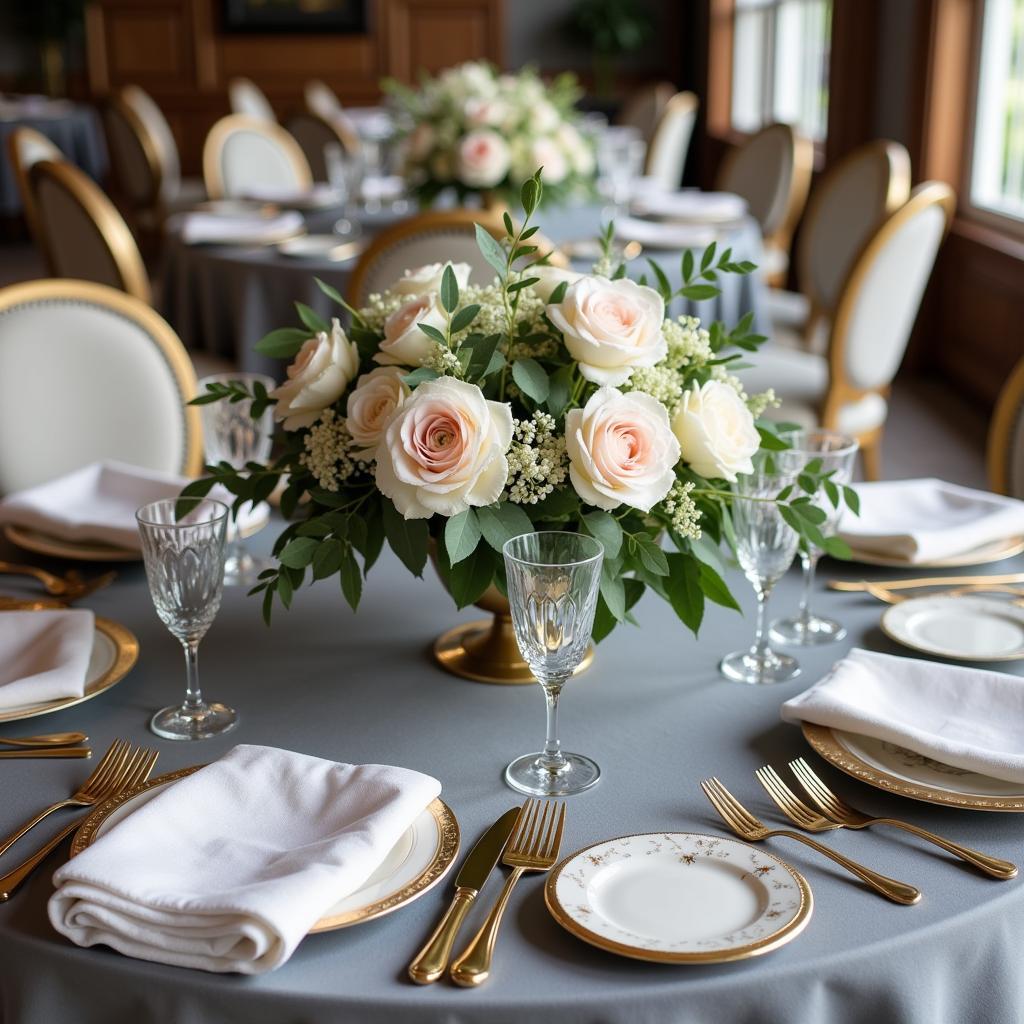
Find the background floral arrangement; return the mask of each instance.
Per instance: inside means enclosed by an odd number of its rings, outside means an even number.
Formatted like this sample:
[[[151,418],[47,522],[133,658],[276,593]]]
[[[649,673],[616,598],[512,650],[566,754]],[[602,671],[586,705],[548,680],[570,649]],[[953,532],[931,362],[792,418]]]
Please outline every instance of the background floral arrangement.
[[[590,188],[595,174],[594,146],[580,130],[574,106],[580,94],[574,75],[565,73],[546,85],[532,69],[524,69],[515,74],[500,74],[484,62],[469,62],[447,70],[436,78],[424,77],[415,91],[393,81],[385,83],[401,124],[405,124],[405,172],[410,188],[427,204],[446,188],[454,188],[460,200],[473,193],[492,193],[507,201],[515,200],[523,183],[531,178],[535,168],[543,165],[546,197],[555,200]]]
[[[434,540],[438,570],[459,608],[476,602],[492,584],[505,591],[502,545],[510,537],[536,529],[586,531],[603,543],[605,556],[594,635],[599,640],[624,619],[648,587],[670,603],[680,619],[696,632],[707,600],[737,608],[721,574],[719,544],[730,537],[730,483],[786,444],[757,416],[774,400],[770,394],[748,397],[729,370],[764,339],[750,332],[750,314],[729,332],[718,322],[705,329],[694,317],[665,315],[675,295],[708,299],[720,273],[748,273],[755,268],[709,246],[699,261],[689,251],[682,257],[682,287],[675,292],[658,266],[651,263],[656,287],[630,280],[606,255],[588,276],[538,263],[530,220],[543,194],[538,171],[521,189],[525,220],[518,228],[507,213],[503,242],[477,227],[478,246],[497,276],[489,286],[469,285],[467,264],[414,268],[362,310],[353,310],[329,284],[318,285],[351,314],[348,333],[336,318],[326,325],[309,307],[297,303],[303,327],[275,330],[257,345],[263,353],[294,358],[284,383],[269,393],[258,386],[251,394],[238,384],[214,385],[195,402],[252,401],[254,417],[273,403],[281,453],[271,465],[250,464],[242,473],[221,462],[183,492],[203,495],[218,481],[236,496],[235,506],[265,499],[286,478],[280,509],[292,522],[276,540],[277,569],[266,570],[257,586],[268,622],[276,594],[286,607],[308,574],[314,580],[336,575],[351,607],[358,606],[364,578],[386,542],[413,573],[421,576]],[[787,521],[807,539],[840,556],[843,542],[820,535],[824,514],[810,498],[822,486],[838,507],[841,490],[812,466],[779,497]]]

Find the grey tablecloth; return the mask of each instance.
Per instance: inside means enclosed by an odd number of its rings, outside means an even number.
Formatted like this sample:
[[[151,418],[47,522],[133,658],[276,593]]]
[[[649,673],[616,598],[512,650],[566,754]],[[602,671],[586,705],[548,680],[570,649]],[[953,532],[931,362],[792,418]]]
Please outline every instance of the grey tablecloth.
[[[254,344],[273,328],[297,324],[294,301],[305,302],[323,316],[336,315],[339,309],[318,288],[313,279],[318,276],[344,293],[355,261],[340,264],[323,260],[299,260],[280,255],[274,248],[225,246],[186,246],[172,230],[168,236],[162,276],[162,311],[188,346],[238,360],[242,369],[281,375],[281,362],[263,357],[254,351]],[[762,281],[758,274],[722,276],[720,297],[697,303],[677,303],[676,313],[691,312],[708,322],[719,319],[731,325],[752,310],[756,328],[766,330]],[[601,226],[601,208],[595,204],[543,210],[535,219],[554,242],[595,238]],[[725,234],[722,244],[732,246],[735,259],[759,262],[763,251],[757,223],[747,217],[740,227]],[[649,250],[646,254],[661,264],[674,285],[681,283],[680,250]],[[340,210],[329,214],[320,213],[309,218],[310,231],[329,231]],[[390,220],[385,213],[363,219],[364,229],[369,236]],[[636,277],[649,268],[642,258],[630,266],[630,275]],[[580,262],[577,269],[589,269],[588,262]]]
[[[889,830],[829,834],[824,841],[924,890],[923,903],[909,909],[886,902],[813,852],[783,839],[768,844],[804,872],[814,890],[815,910],[807,930],[792,944],[754,961],[714,966],[663,966],[625,960],[582,944],[559,927],[544,909],[541,879],[528,875],[516,889],[500,936],[493,979],[479,990],[464,991],[443,983],[424,989],[407,982],[404,970],[451,896],[451,878],[407,908],[373,923],[308,938],[284,968],[260,978],[218,976],[131,960],[105,949],[78,949],[52,932],[44,914],[55,857],[0,912],[0,1018],[7,1024],[109,1024],[113,1021],[341,1024],[521,1024],[533,1020],[571,1024],[862,1024],[1011,1023],[1024,1019],[1024,881],[995,882],[911,837]],[[477,685],[442,673],[425,654],[432,640],[458,617],[434,576],[415,581],[387,554],[372,573],[358,617],[345,609],[333,580],[303,592],[270,631],[262,626],[255,601],[232,589],[201,650],[205,692],[241,709],[241,725],[227,737],[192,746],[159,741],[145,730],[148,715],[180,694],[184,679],[179,647],[155,617],[140,567],[122,566],[120,580],[88,601],[96,611],[130,625],[141,641],[141,662],[123,682],[94,701],[44,718],[0,726],[0,736],[83,728],[99,750],[117,736],[160,748],[160,772],[217,757],[238,742],[272,744],[342,761],[395,763],[435,774],[462,827],[464,852],[492,819],[519,800],[500,780],[505,762],[541,743],[543,701],[538,688]],[[737,578],[747,617],[712,607],[699,642],[688,635],[659,601],[647,597],[637,609],[643,628],[623,628],[601,645],[591,672],[570,684],[564,697],[563,743],[597,758],[605,774],[596,788],[571,800],[563,853],[620,834],[657,830],[724,831],[698,789],[699,779],[714,772],[768,821],[779,821],[751,774],[764,761],[781,765],[808,750],[797,729],[779,722],[778,704],[818,678],[846,645],[800,654],[806,670],[795,682],[760,689],[726,682],[715,671],[719,655],[749,640],[753,596]],[[934,807],[882,794],[811,758],[829,783],[867,811],[899,815],[987,851],[1020,861],[1023,818]],[[72,788],[87,774],[80,761],[8,761],[0,765],[0,834]],[[880,605],[859,595],[822,594],[819,604],[851,626],[849,642],[896,652],[877,630]],[[794,606],[798,580],[792,573],[772,599],[778,613]],[[40,840],[68,820],[64,812],[38,830]],[[487,907],[480,905],[468,924],[478,924]]]
[[[7,137],[17,127],[30,127],[50,138],[71,162],[76,164],[97,180],[103,178],[107,168],[107,154],[97,112],[90,107],[65,104],[52,116],[40,116],[28,115],[14,119],[0,119],[0,144],[3,154],[0,164],[0,215],[13,216],[21,212],[22,204],[7,154]]]

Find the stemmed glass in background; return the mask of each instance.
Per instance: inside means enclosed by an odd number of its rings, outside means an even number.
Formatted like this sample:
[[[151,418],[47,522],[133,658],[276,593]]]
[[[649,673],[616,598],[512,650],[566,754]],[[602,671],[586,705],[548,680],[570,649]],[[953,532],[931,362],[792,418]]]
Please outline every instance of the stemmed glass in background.
[[[738,560],[748,580],[752,583],[758,600],[755,638],[751,648],[728,654],[720,663],[720,670],[728,679],[751,684],[780,682],[798,675],[799,665],[795,658],[770,649],[766,636],[766,605],[772,589],[792,563],[798,544],[798,535],[786,524],[774,499],[779,492],[793,482],[793,476],[755,473],[739,478],[731,509]]]
[[[226,461],[236,469],[242,470],[249,461],[266,462],[272,452],[273,414],[269,405],[256,420],[251,415],[252,402],[248,400],[232,401],[226,399],[200,406],[207,463]],[[228,524],[225,563],[224,583],[229,586],[240,585],[251,586],[256,583],[259,573],[274,563],[255,557],[245,549],[237,520]],[[264,374],[232,372],[203,377],[198,383],[200,395],[207,393],[207,384],[241,383],[251,394],[257,381],[269,391],[277,385],[274,379]]]
[[[601,543],[586,535],[554,531],[525,534],[508,540],[503,547],[512,620],[519,650],[544,690],[547,706],[547,732],[543,751],[518,757],[507,766],[504,779],[515,790],[537,796],[565,796],[581,792],[598,782],[601,768],[592,760],[579,754],[562,752],[558,734],[558,702],[564,684],[582,660],[590,644],[604,551]]]
[[[342,216],[333,224],[333,233],[345,238],[353,238],[361,234],[361,227],[357,219],[358,206],[361,198],[364,173],[363,158],[361,154],[345,154],[340,143],[330,143],[324,146],[324,157],[328,181],[330,185],[342,199]]]
[[[610,207],[602,213],[606,218],[615,219],[623,213],[627,212],[635,181],[642,173],[646,149],[644,141],[631,128],[611,127],[604,130],[599,137],[597,159],[602,190],[610,201]]]
[[[161,500],[144,506],[136,512],[150,592],[159,617],[184,647],[187,678],[185,700],[181,705],[164,708],[151,717],[150,728],[156,735],[173,740],[203,739],[223,733],[237,724],[237,713],[222,703],[208,703],[203,700],[198,679],[198,645],[212,623],[221,604],[224,563],[224,543],[229,510],[223,503],[209,499],[180,498]]]
[[[796,476],[811,462],[820,463],[821,473],[833,473],[830,479],[840,488],[851,481],[858,442],[842,434],[823,430],[801,430],[784,433],[781,437],[791,445],[790,449],[772,455],[780,471]],[[816,565],[822,554],[821,549],[805,540],[801,545],[801,557],[803,569],[803,592],[796,617],[777,620],[771,626],[771,637],[777,641],[790,644],[813,645],[839,641],[846,635],[846,629],[837,621],[815,615],[810,608]],[[822,490],[815,495],[815,504],[826,514],[826,520],[817,526],[825,537],[832,536],[836,531],[841,511],[834,506]]]

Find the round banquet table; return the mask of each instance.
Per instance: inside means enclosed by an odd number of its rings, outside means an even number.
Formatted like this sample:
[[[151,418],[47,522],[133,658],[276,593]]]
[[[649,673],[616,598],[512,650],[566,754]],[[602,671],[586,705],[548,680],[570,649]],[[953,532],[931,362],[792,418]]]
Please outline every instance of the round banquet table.
[[[293,302],[302,301],[325,317],[339,315],[339,308],[320,291],[313,278],[319,277],[345,294],[356,259],[343,262],[288,257],[269,246],[185,245],[171,223],[167,237],[161,279],[162,311],[187,346],[237,360],[241,369],[280,375],[283,363],[254,352],[255,343],[272,329],[298,324]],[[730,327],[749,311],[754,315],[754,329],[768,333],[763,280],[755,273],[746,276],[721,275],[719,297],[699,302],[677,302],[673,312],[696,314],[706,323],[721,319]],[[554,243],[595,239],[603,221],[599,204],[558,207],[538,212],[534,220]],[[718,245],[733,247],[734,259],[761,263],[763,248],[758,223],[748,216],[736,226],[721,232]],[[646,248],[642,256],[628,265],[629,276],[651,275],[645,256],[659,263],[675,287],[681,283],[680,250]],[[357,217],[367,238],[398,218],[386,210]],[[305,218],[310,232],[328,232],[341,213],[338,209],[310,214]],[[578,270],[589,270],[593,260],[573,261]]]
[[[802,871],[813,889],[815,909],[807,929],[792,943],[763,957],[722,965],[670,966],[626,960],[584,944],[560,928],[544,907],[542,877],[528,874],[514,891],[499,940],[491,981],[474,991],[442,983],[421,989],[404,972],[452,895],[452,875],[411,905],[376,921],[307,938],[283,968],[259,978],[212,974],[129,959],[104,948],[79,949],[51,931],[45,911],[56,855],[0,911],[0,1018],[7,1024],[108,1024],[112,1021],[343,1024],[445,1024],[753,1022],[760,1024],[1014,1022],[1024,1019],[1024,881],[996,882],[899,831],[829,833],[824,842],[924,891],[922,903],[911,908],[890,904],[811,850],[784,839],[766,845]],[[159,773],[215,758],[237,743],[269,744],[341,761],[394,763],[436,775],[461,825],[464,854],[495,817],[521,800],[501,783],[505,762],[540,743],[544,724],[539,689],[475,684],[442,673],[425,654],[432,640],[459,617],[433,574],[416,581],[387,552],[371,573],[357,617],[347,610],[332,580],[300,592],[290,613],[277,610],[273,629],[262,626],[256,600],[232,589],[201,649],[204,691],[240,709],[241,725],[227,736],[195,745],[160,741],[146,731],[148,715],[181,692],[184,680],[180,649],[154,615],[141,566],[120,566],[119,580],[87,601],[96,612],[127,624],[141,640],[141,661],[122,682],[93,701],[43,718],[0,726],[0,735],[84,729],[98,751],[118,737],[160,748]],[[761,689],[725,682],[715,670],[719,656],[750,639],[753,592],[739,577],[733,579],[747,616],[711,606],[699,641],[687,634],[664,605],[648,595],[635,611],[643,627],[622,627],[601,645],[591,671],[567,686],[562,742],[597,759],[605,773],[596,788],[569,799],[563,855],[604,838],[646,831],[726,832],[699,790],[699,779],[714,773],[768,822],[780,820],[751,774],[756,767],[810,753],[798,729],[779,721],[778,705],[817,679],[850,642],[898,654],[877,628],[880,604],[862,595],[822,593],[817,603],[851,627],[849,643],[799,654],[805,670],[795,681]],[[1020,817],[929,806],[883,793],[846,777],[809,755],[830,786],[868,812],[897,815],[999,856],[1022,860]],[[0,833],[73,789],[86,773],[82,761],[12,761],[1,765]],[[794,606],[800,581],[793,571],[772,596],[776,613]],[[501,885],[492,877],[461,935],[472,935]],[[858,577],[858,570],[825,563],[822,576]],[[67,820],[65,811],[35,830],[52,834]]]

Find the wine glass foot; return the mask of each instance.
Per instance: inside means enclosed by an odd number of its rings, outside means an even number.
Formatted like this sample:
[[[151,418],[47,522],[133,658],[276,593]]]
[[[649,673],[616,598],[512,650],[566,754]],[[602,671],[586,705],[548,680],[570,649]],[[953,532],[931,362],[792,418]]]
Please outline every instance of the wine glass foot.
[[[259,574],[269,568],[276,566],[273,560],[266,558],[253,556],[243,549],[238,556],[230,555],[225,559],[224,580],[224,586],[240,586],[253,587],[259,580]]]
[[[154,714],[149,724],[150,730],[161,738],[172,740],[194,740],[205,739],[225,733],[235,727],[238,722],[238,716],[235,710],[219,702],[204,703],[193,708],[183,705],[178,705],[162,709]]]
[[[724,657],[720,663],[719,670],[727,679],[753,685],[758,685],[784,682],[797,676],[801,670],[796,658],[767,649],[758,656],[747,650],[735,652]]]
[[[807,646],[833,643],[843,639],[847,632],[844,626],[835,620],[819,617],[812,614],[806,619],[798,618],[777,620],[771,624],[770,634],[773,640],[781,643]]]
[[[582,755],[571,753],[564,753],[564,766],[556,771],[543,766],[543,754],[533,753],[518,758],[509,764],[504,773],[505,782],[513,789],[529,795],[550,797],[574,795],[592,787],[599,781],[601,774],[599,766],[592,760]]]

